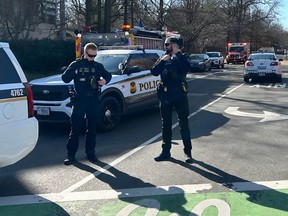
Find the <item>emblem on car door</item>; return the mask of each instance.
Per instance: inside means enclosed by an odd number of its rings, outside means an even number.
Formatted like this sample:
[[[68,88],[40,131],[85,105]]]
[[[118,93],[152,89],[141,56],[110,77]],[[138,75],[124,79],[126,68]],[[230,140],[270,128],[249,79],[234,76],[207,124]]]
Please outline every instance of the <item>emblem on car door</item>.
[[[48,90],[43,90],[42,93],[45,94],[49,94],[51,92]]]

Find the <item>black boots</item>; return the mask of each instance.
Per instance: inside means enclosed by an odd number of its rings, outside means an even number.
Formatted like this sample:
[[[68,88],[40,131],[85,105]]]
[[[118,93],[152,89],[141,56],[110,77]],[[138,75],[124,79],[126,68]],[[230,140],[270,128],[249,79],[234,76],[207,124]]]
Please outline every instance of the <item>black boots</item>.
[[[64,165],[69,165],[73,164],[76,160],[75,157],[67,157],[64,161]]]
[[[98,158],[94,155],[87,155],[87,159],[91,162],[93,163],[98,161]]]
[[[190,164],[193,163],[192,155],[191,151],[193,150],[191,149],[185,149],[184,147],[184,156],[185,162]]]
[[[190,163],[189,164],[193,163],[193,159],[192,158],[191,153],[189,154],[185,154],[184,158],[186,163]]]
[[[162,161],[166,161],[170,160],[171,156],[171,155],[172,154],[163,152],[158,156],[153,159],[158,162]]]

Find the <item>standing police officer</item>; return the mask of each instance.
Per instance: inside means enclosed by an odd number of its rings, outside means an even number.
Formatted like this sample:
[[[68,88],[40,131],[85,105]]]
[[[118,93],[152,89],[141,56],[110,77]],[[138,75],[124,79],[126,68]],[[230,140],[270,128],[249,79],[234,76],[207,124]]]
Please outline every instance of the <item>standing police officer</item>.
[[[75,162],[75,155],[77,151],[79,143],[79,138],[85,114],[86,114],[87,123],[87,127],[85,143],[85,152],[88,159],[92,162],[96,162],[97,158],[95,154],[96,139],[96,129],[98,110],[100,88],[111,80],[111,74],[104,69],[103,65],[93,60],[97,53],[97,46],[93,43],[87,43],[84,48],[84,55],[79,59],[72,62],[62,75],[62,79],[66,84],[74,80],[74,90],[70,100],[73,103],[71,121],[71,129],[66,147],[68,152],[67,157],[64,161],[64,165],[69,165]]]
[[[172,112],[174,107],[177,112],[181,135],[184,146],[185,161],[188,163],[193,163],[192,154],[192,148],[189,125],[188,121],[189,109],[187,94],[187,87],[186,76],[190,66],[187,56],[181,53],[180,49],[182,45],[181,40],[175,37],[168,37],[165,41],[166,54],[162,57],[152,66],[151,71],[154,76],[161,75],[161,83],[157,89],[158,97],[160,101],[160,110],[162,122],[162,135],[163,141],[161,154],[153,159],[156,161],[163,161],[168,160],[172,157],[170,153],[172,136]]]

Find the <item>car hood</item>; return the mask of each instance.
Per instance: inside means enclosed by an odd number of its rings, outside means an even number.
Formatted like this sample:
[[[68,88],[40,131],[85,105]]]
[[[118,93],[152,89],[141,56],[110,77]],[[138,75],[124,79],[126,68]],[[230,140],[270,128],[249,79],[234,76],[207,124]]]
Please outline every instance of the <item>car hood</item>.
[[[73,80],[69,83],[64,83],[61,78],[62,74],[56,74],[58,75],[53,75],[37,79],[31,80],[29,83],[29,84],[34,85],[72,85],[74,84]],[[108,85],[117,82],[121,79],[119,75],[112,75],[112,78]]]
[[[221,58],[219,57],[210,57],[211,60],[219,60]]]
[[[196,63],[203,62],[203,60],[190,60],[191,63]]]
[[[56,74],[58,75],[54,75],[50,76],[37,79],[35,79],[29,82],[32,85],[66,85],[64,84],[68,85],[72,85],[74,84],[72,80],[70,83],[64,83],[62,80],[61,75],[63,74]]]

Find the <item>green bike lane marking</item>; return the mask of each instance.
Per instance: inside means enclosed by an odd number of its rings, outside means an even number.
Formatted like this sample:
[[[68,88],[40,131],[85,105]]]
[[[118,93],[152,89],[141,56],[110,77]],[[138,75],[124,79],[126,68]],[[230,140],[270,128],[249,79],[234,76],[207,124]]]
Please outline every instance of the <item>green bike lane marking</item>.
[[[124,216],[157,216],[171,216],[182,215],[193,216],[197,215],[208,216],[250,216],[288,216],[288,181],[274,181],[272,182],[250,182],[232,183],[228,185],[222,185],[227,189],[228,186],[231,191],[227,192],[211,192],[212,184],[207,184],[157,187],[116,190],[74,192],[64,195],[60,193],[56,194],[30,195],[9,197],[0,197],[0,215],[10,216],[11,215],[73,215]]]

